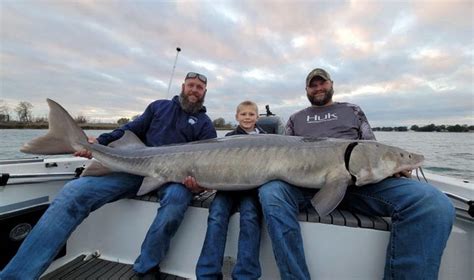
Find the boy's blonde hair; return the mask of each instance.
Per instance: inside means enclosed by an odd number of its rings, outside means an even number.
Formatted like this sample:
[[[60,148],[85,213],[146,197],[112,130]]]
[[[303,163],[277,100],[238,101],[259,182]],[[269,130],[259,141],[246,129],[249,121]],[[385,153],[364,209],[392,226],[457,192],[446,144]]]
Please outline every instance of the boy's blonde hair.
[[[247,106],[252,106],[255,110],[258,116],[258,107],[256,103],[252,101],[247,100],[242,102],[237,106],[236,110],[236,114],[238,114],[242,108],[242,107]]]

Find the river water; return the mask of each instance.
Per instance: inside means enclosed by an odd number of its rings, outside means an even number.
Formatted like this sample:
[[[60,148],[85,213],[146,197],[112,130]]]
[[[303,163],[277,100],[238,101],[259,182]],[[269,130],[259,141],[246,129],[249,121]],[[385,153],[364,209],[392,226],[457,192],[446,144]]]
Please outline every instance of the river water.
[[[471,181],[474,181],[474,175],[473,171],[474,163],[474,133],[457,133],[415,132],[375,132],[377,140],[383,143],[400,147],[412,152],[420,153],[425,156],[425,160],[424,169],[433,173]],[[45,134],[46,130],[16,129],[4,129],[0,131],[0,159],[32,158],[32,156],[21,153],[19,150],[22,144],[35,137]],[[94,130],[86,131],[87,135],[96,136],[109,131]],[[218,136],[221,137],[228,131],[218,131]]]

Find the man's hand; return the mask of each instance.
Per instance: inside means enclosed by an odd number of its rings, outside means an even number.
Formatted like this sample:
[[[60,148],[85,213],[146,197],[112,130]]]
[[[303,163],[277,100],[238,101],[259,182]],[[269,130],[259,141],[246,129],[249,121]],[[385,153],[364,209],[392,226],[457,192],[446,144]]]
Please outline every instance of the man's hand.
[[[84,157],[90,159],[92,158],[92,154],[91,151],[84,149],[85,150],[78,151],[74,153],[74,156],[80,157]],[[89,136],[88,138],[88,142],[92,144],[94,143],[98,143],[95,137]]]
[[[394,177],[398,178],[402,177],[411,178],[412,174],[412,170],[405,170],[403,171],[402,171],[393,175]]]
[[[190,176],[188,176],[181,182],[193,193],[199,193],[203,191],[207,190],[207,189],[200,186],[199,185],[194,177]]]

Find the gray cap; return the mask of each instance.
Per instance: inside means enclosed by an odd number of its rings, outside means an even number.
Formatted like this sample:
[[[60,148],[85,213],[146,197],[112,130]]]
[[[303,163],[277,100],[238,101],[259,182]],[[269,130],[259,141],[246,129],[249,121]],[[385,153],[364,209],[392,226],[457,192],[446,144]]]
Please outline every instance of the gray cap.
[[[317,76],[320,77],[325,80],[331,80],[329,73],[328,73],[323,69],[319,68],[315,68],[309,73],[306,79],[306,86],[309,86],[310,83],[313,78]]]

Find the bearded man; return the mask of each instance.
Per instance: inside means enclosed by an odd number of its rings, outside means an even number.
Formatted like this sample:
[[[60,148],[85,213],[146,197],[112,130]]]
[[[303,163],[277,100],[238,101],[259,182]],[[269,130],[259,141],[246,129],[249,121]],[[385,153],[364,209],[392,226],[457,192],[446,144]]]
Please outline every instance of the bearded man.
[[[359,187],[349,186],[340,207],[356,212],[372,216],[382,216],[391,217],[392,223],[390,240],[387,248],[384,275],[384,279],[437,279],[442,254],[451,231],[454,219],[454,208],[449,199],[441,192],[429,184],[410,179],[410,171],[407,170],[379,182]],[[281,181],[270,181],[259,188],[259,196],[264,217],[272,243],[275,258],[282,280],[295,279],[302,280],[311,278],[305,258],[301,231],[297,218],[298,212],[311,206],[310,200],[317,190],[300,188]],[[328,72],[318,67],[306,76],[306,94],[312,106],[303,109],[290,116],[284,134],[311,137],[324,137],[350,139],[376,140],[367,119],[360,106],[342,102],[333,102],[332,97],[334,93],[333,82]]]
[[[66,184],[22,244],[17,253],[0,274],[0,279],[38,279],[44,271],[48,268],[56,254],[67,240],[75,228],[93,211],[107,203],[128,197],[133,197],[139,189],[144,177],[125,173],[113,173],[109,175],[94,177],[82,177]],[[207,78],[202,74],[191,72],[186,75],[180,96],[176,96],[169,100],[157,100],[148,105],[144,113],[133,121],[109,133],[102,134],[97,138],[89,137],[89,141],[106,145],[122,137],[127,129],[136,135],[148,146],[159,146],[215,138],[216,132],[203,104],[207,89]],[[175,183],[170,183],[161,187],[158,194],[160,198],[160,207],[154,220],[142,244],[140,256],[136,260],[133,268],[139,275],[147,277],[151,273],[155,274],[159,272],[159,264],[164,257],[169,247],[171,239],[177,230],[192,199],[194,193],[202,190],[197,184],[188,183],[190,178],[183,178],[183,184]],[[83,150],[74,155],[91,158],[91,151]]]

